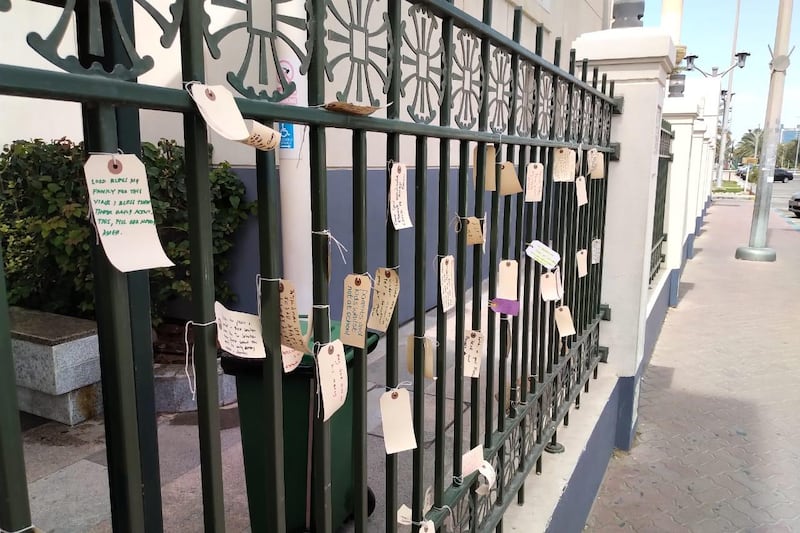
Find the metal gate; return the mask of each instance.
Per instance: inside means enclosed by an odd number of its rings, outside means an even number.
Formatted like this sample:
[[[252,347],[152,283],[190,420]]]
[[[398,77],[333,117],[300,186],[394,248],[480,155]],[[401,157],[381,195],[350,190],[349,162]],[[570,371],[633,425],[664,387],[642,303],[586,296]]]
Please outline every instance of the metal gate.
[[[208,4],[246,15],[246,20],[214,31],[202,0],[175,0],[164,13],[145,0],[47,0],[63,10],[58,24],[48,36],[29,34],[28,44],[63,73],[0,64],[0,94],[82,103],[87,152],[140,152],[139,109],[176,112],[183,115],[190,223],[192,319],[199,324],[214,321],[213,259],[208,171],[208,129],[186,91],[136,83],[136,78],[155,67],[152,58],[138,54],[133,37],[134,3],[162,29],[161,44],[168,47],[179,35],[183,82],[205,81],[205,50],[224,64],[242,115],[270,124],[277,121],[306,125],[309,130],[315,340],[323,344],[329,339],[329,284],[327,269],[329,254],[327,156],[330,128],[347,129],[352,137],[353,274],[400,264],[399,236],[391,221],[366,219],[367,155],[371,143],[385,143],[388,161],[399,161],[402,137],[415,140],[414,230],[414,271],[398,271],[405,288],[414,286],[413,417],[416,435],[422,434],[425,417],[424,337],[426,329],[425,281],[439,272],[425,245],[429,233],[436,236],[437,256],[455,255],[456,300],[454,338],[440,304],[436,316],[435,452],[433,464],[426,464],[421,445],[413,453],[411,472],[399,470],[397,454],[385,457],[386,523],[372,527],[397,532],[396,511],[404,502],[413,509],[414,532],[425,517],[440,527],[452,516],[456,532],[499,530],[508,504],[525,499],[524,482],[531,470],[541,471],[544,450],[558,451],[557,428],[578,405],[602,356],[598,338],[607,179],[585,179],[589,204],[579,206],[575,182],[553,182],[555,151],[567,147],[578,152],[578,174],[587,175],[590,148],[604,155],[604,171],[612,151],[609,138],[615,104],[612,85],[570,54],[563,69],[560,41],[544,60],[542,28],[537,29],[535,52],[521,46],[522,9],[516,8],[511,38],[492,29],[492,0],[483,0],[483,20],[477,20],[445,0],[307,0],[305,19],[280,15],[285,0],[212,1]],[[95,272],[113,531],[151,532],[163,530],[154,403],[147,272],[123,274],[111,267],[101,247],[95,247]],[[25,532],[31,525],[16,402],[4,281],[0,300],[0,530]],[[222,482],[215,337],[212,328],[196,329],[198,405],[205,531],[224,532],[224,492]],[[263,377],[267,384],[262,423],[274,437],[265,445],[268,532],[285,532],[282,397],[282,368],[280,358],[268,355]],[[256,152],[260,276],[283,278],[277,213],[279,173],[274,152]],[[367,531],[367,357],[363,350],[355,350],[354,427],[355,531]],[[540,275],[547,271],[525,254],[525,244],[538,239],[560,253],[564,288],[562,303],[572,310],[576,334],[559,338],[553,303],[540,299]],[[313,417],[313,514],[316,532],[331,532],[331,437],[329,423]],[[494,172],[500,177],[501,162],[510,161],[522,177],[530,161],[545,165],[542,201],[524,202],[524,193],[485,192],[487,145],[498,154]],[[289,44],[308,75],[308,108],[282,104],[294,88],[277,67],[276,42]],[[499,263],[519,260],[519,315],[502,315],[487,304],[495,298]],[[462,476],[462,454],[480,443],[497,473],[497,482],[487,494],[475,492],[477,473]],[[465,331],[486,330],[485,377],[462,379]],[[267,283],[262,296],[263,335],[268,354],[280,354],[277,285]],[[396,314],[384,338],[386,361],[385,387],[397,387],[401,342]],[[347,115],[324,109],[327,92],[340,100],[386,107],[385,117]],[[481,246],[467,246],[466,231],[454,231],[452,218],[485,217],[487,268]],[[366,226],[385,223],[384,265],[367,264]],[[249,41],[245,59],[225,56],[219,43],[237,31]],[[58,51],[74,16],[79,57],[63,57]],[[244,79],[258,48],[259,83],[271,85],[275,92],[258,91]],[[434,468],[433,507],[425,513],[424,472]],[[577,250],[594,252],[586,276],[578,276]],[[412,479],[411,501],[400,501],[398,485],[404,476]],[[0,0],[0,17],[13,17],[19,0]],[[291,43],[282,28],[307,31],[306,43]],[[429,140],[438,141],[439,167],[428,165]],[[448,383],[447,353],[456,353],[453,383]],[[426,220],[426,206],[435,201],[436,220]],[[428,195],[428,181],[438,182],[438,196]],[[447,406],[453,407],[453,424],[448,424]],[[464,295],[471,289],[471,313]],[[459,193],[449,198],[454,179]],[[475,172],[470,157],[477,146]],[[385,174],[386,198],[391,179]],[[488,297],[482,290],[488,276]]]

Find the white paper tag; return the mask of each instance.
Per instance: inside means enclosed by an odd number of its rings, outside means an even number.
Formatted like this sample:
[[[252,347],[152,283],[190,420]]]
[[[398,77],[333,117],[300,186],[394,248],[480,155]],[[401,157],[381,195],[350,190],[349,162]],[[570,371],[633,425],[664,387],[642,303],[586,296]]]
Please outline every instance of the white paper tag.
[[[317,358],[320,390],[323,404],[323,420],[327,421],[345,403],[348,392],[348,376],[343,342],[337,339],[331,343],[321,346]]]
[[[476,491],[477,494],[482,495],[487,495],[496,482],[496,473],[493,466],[488,461],[484,460],[478,469],[479,474],[479,485]]]
[[[601,239],[593,239],[591,245],[591,264],[599,264],[601,260],[602,243]]]
[[[500,262],[498,269],[497,294],[497,298],[512,300],[518,300],[518,262],[515,260],[504,260]]]
[[[533,240],[526,248],[526,254],[544,267],[551,270],[556,267],[560,260],[560,255],[555,251],[543,243],[537,240]]]
[[[408,389],[401,388],[385,392],[380,398],[380,409],[386,454],[392,454],[417,448],[417,443],[414,431],[412,411]]]
[[[555,308],[555,320],[558,331],[560,337],[567,337],[576,333],[570,309],[567,306],[563,305]]]
[[[400,506],[397,512],[397,520],[398,524],[405,525],[411,525],[413,520],[412,509],[404,504]]]
[[[174,266],[163,250],[156,230],[145,166],[134,154],[98,154],[90,156],[84,167],[90,206],[97,233],[109,262],[120,272],[131,272],[153,268]]]
[[[484,454],[483,445],[479,444],[474,448],[468,451],[462,455],[462,478],[465,478],[474,472],[479,470],[484,460]]]
[[[467,245],[478,245],[484,243],[484,238],[480,220],[476,217],[469,217],[463,220],[464,228],[465,226],[467,232],[466,237]]]
[[[217,327],[217,338],[221,348],[232,355],[245,358],[266,358],[266,354],[262,336],[261,319],[256,315],[228,310],[219,302],[215,302],[215,312]]]
[[[482,250],[485,255],[486,252],[486,245],[489,232],[489,228],[490,222],[487,217],[487,213],[485,211],[483,219],[484,221],[483,231],[483,235]]]
[[[526,168],[526,179],[525,202],[541,202],[543,195],[544,171],[544,166],[540,163],[529,163]]]
[[[301,362],[304,355],[303,352],[294,349],[287,346],[281,345],[281,352],[282,364],[284,372],[287,373],[291,372],[298,367]]]
[[[593,148],[588,153],[588,163],[590,178],[593,179],[601,179],[605,177],[605,162],[604,154]]]
[[[469,330],[465,332],[464,349],[463,377],[478,378],[480,375],[483,353],[483,334],[479,331]]]
[[[485,175],[484,182],[486,191],[496,191],[496,151],[493,144],[487,144],[485,147]],[[476,145],[473,151],[473,180],[476,181],[477,175],[477,160],[478,146]]]
[[[440,290],[442,308],[445,313],[454,308],[456,304],[455,283],[455,259],[451,254],[440,259],[440,266],[439,271],[441,292]]]
[[[389,198],[389,208],[391,219],[396,230],[398,230],[414,227],[408,211],[407,168],[405,164],[400,163],[393,163],[391,167],[391,172]]]
[[[400,289],[400,283],[399,276],[395,270],[386,268],[377,268],[375,275],[375,284],[374,288],[372,309],[367,324],[368,328],[382,332],[386,332],[394,312],[398,298]]]
[[[279,283],[280,307],[279,315],[281,328],[281,344],[300,352],[306,353],[310,353],[308,349],[308,337],[302,334],[296,300],[296,290],[292,281],[283,279]],[[310,334],[311,327],[309,327],[307,335]]]
[[[278,147],[281,140],[281,134],[275,130],[255,121],[251,121],[250,135],[243,143],[263,151],[271,151]]]
[[[575,187],[577,202],[578,207],[588,204],[588,197],[586,185],[586,181],[584,176],[580,176],[575,180],[576,188]]]
[[[588,274],[588,254],[586,249],[582,249],[577,251],[576,256],[576,261],[578,276],[580,279]]]
[[[540,293],[542,301],[556,301],[560,299],[558,288],[557,275],[553,272],[545,272],[540,277]]]
[[[419,529],[420,533],[435,533],[436,529],[435,528],[435,524],[432,520],[427,520],[422,522]]]
[[[502,196],[517,194],[523,192],[514,164],[508,161],[504,161],[500,167],[500,181],[499,194]]]
[[[424,499],[423,509],[422,514],[425,515],[432,509],[434,500],[433,487],[430,486],[426,488]]]
[[[430,339],[426,337],[422,339],[417,339],[413,334],[408,336],[407,341],[407,369],[410,374],[414,374],[415,360],[414,346],[416,341],[421,341],[423,344],[424,356],[423,354],[424,366],[424,377],[432,379],[435,378],[434,352],[433,345]]]
[[[369,308],[371,285],[369,277],[365,275],[351,274],[346,276],[344,281],[343,304],[340,338],[343,344],[364,349],[366,341],[366,331]]]
[[[556,148],[554,151],[553,182],[572,182],[575,180],[576,166],[576,151],[566,148]]]

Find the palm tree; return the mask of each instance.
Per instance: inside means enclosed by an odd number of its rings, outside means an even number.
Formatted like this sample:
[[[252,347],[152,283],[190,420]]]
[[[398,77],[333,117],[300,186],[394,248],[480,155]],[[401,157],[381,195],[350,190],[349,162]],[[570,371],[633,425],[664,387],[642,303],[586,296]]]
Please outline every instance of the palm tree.
[[[734,155],[740,160],[745,157],[749,157],[756,156],[761,150],[763,142],[763,131],[759,128],[746,132],[737,144],[734,150]]]

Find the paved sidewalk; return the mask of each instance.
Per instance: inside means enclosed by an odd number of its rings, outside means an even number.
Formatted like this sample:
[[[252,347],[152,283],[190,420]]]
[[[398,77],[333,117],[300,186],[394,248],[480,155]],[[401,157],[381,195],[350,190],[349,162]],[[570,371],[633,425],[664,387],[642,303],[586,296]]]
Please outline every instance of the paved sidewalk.
[[[641,388],[638,436],[632,452],[615,454],[587,524],[586,531],[683,532],[800,532],[800,313],[800,229],[772,213],[769,244],[778,251],[777,263],[740,262],[733,258],[735,248],[747,242],[753,203],[746,201],[719,198],[710,209],[701,235],[695,242],[695,258],[688,262],[681,284],[680,306],[670,310]]]

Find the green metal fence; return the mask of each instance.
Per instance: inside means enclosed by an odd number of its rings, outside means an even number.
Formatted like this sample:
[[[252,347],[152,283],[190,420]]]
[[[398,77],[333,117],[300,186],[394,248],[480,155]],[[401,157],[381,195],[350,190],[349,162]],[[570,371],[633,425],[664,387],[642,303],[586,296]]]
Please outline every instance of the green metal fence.
[[[667,199],[670,164],[672,160],[671,148],[673,137],[671,123],[662,119],[660,137],[656,192],[650,266],[650,283],[654,280],[660,269],[665,257],[663,247],[667,237],[665,225],[665,217],[667,206]]]
[[[83,103],[86,151],[138,153],[140,137],[138,110],[146,108],[183,114],[190,221],[192,320],[200,324],[214,320],[213,258],[207,158],[209,132],[186,91],[136,83],[136,77],[157,66],[136,51],[133,36],[134,3],[161,27],[161,45],[169,46],[179,34],[183,81],[205,81],[204,52],[228,66],[227,82],[241,94],[235,101],[246,118],[308,125],[310,149],[314,324],[315,341],[325,344],[329,337],[328,294],[328,263],[326,154],[329,128],[349,130],[352,136],[353,273],[366,272],[366,223],[385,223],[385,266],[399,265],[399,238],[391,222],[366,220],[366,156],[376,132],[384,135],[388,160],[399,161],[401,137],[415,139],[414,230],[415,271],[399,273],[406,286],[415,285],[414,336],[423,337],[426,329],[425,278],[438,275],[424,245],[429,233],[435,231],[439,256],[455,252],[457,300],[453,341],[441,307],[436,315],[437,360],[435,461],[427,465],[421,445],[413,454],[412,471],[400,471],[396,454],[385,458],[386,524],[370,527],[397,531],[396,509],[407,502],[417,523],[424,518],[424,471],[434,468],[433,508],[426,515],[439,527],[451,514],[458,532],[499,529],[507,505],[525,499],[524,482],[531,470],[542,471],[543,451],[559,452],[557,430],[597,374],[602,260],[590,262],[587,276],[578,277],[575,251],[594,248],[601,256],[608,179],[586,179],[589,205],[578,206],[575,183],[552,181],[556,147],[577,149],[580,174],[587,174],[588,149],[595,148],[610,159],[610,119],[616,108],[612,85],[570,54],[563,69],[560,42],[545,54],[541,27],[537,31],[535,52],[519,45],[523,12],[517,7],[511,39],[492,29],[492,0],[484,0],[482,21],[473,18],[445,0],[377,1],[309,1],[305,20],[277,14],[283,0],[270,0],[271,21],[253,21],[253,2],[211,0],[210,4],[247,14],[247,21],[213,31],[202,0],[176,0],[164,14],[146,0],[46,1],[62,10],[60,22],[47,37],[31,34],[27,43],[63,73],[0,64],[0,94]],[[152,373],[147,273],[123,274],[113,268],[98,245],[94,256],[113,531],[163,531]],[[30,526],[4,291],[0,296],[0,529],[21,532]],[[217,351],[213,328],[196,329],[199,437],[205,531],[225,531],[217,381]],[[264,502],[270,533],[286,531],[282,429],[282,365],[277,356],[266,358],[263,423],[273,436],[265,445],[267,492]],[[279,247],[280,224],[276,212],[279,173],[273,151],[256,153],[260,276],[283,277]],[[357,350],[354,370],[354,512],[356,532],[367,532],[367,359]],[[565,304],[571,308],[577,334],[559,339],[553,304],[539,299],[541,267],[524,253],[524,244],[537,239],[561,253]],[[485,193],[486,146],[494,144],[499,161],[511,161],[523,177],[527,162],[541,162],[546,169],[542,202],[525,204],[522,194]],[[330,475],[332,458],[330,424],[313,416],[313,518],[316,532],[332,532]],[[307,42],[292,48],[308,73],[308,108],[282,104],[294,88],[277,69],[276,42],[288,40],[281,26],[307,30]],[[488,308],[488,323],[482,323],[488,302],[481,289],[488,275],[488,300],[496,297],[497,265],[506,258],[520,261],[520,315],[502,316]],[[475,490],[476,474],[462,476],[462,453],[480,443],[499,476],[494,489],[480,496]],[[486,329],[486,377],[462,380],[464,331]],[[263,335],[268,354],[280,354],[277,285],[265,284],[262,299]],[[453,232],[453,212],[462,217],[488,215],[488,272],[481,246],[467,247],[466,232]],[[425,416],[424,345],[414,343],[413,415],[416,434],[422,435]],[[388,106],[385,118],[339,114],[320,107],[335,90],[338,99]],[[396,314],[384,338],[387,387],[399,384],[400,344]],[[259,83],[267,84],[270,73],[280,78],[274,92],[258,92],[244,80],[254,48],[259,48]],[[439,142],[438,197],[427,197],[428,143],[432,139]],[[245,60],[221,53],[220,42],[234,32],[246,33],[250,45]],[[58,50],[72,16],[77,28],[78,57],[62,57]],[[370,45],[333,58],[328,45],[351,43],[357,33]],[[458,198],[448,198],[451,150],[458,151]],[[414,485],[410,501],[399,501],[398,486],[408,476]],[[0,17],[14,17],[17,0],[0,0]],[[454,383],[447,383],[446,353],[455,353]],[[425,221],[425,205],[436,201],[438,220]],[[334,63],[350,64],[348,77],[334,76]],[[470,180],[470,158],[477,145],[477,170]],[[448,430],[446,408],[454,405],[454,423]],[[468,316],[464,294],[472,289],[472,311]],[[383,83],[382,90],[369,82],[376,74]],[[332,30],[333,23],[343,27],[347,36]]]

